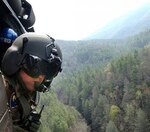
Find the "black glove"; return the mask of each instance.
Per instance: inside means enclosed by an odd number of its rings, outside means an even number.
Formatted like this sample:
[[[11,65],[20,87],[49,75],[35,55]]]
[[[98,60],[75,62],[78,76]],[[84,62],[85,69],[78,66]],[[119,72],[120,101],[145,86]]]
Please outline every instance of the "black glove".
[[[41,115],[35,111],[31,111],[31,112],[28,118],[24,124],[24,127],[25,129],[30,131],[31,132],[37,132],[39,128],[41,123],[40,120]]]
[[[29,127],[30,132],[37,132],[38,131],[41,124],[40,120],[39,122],[35,123],[33,121],[30,125],[30,129]]]

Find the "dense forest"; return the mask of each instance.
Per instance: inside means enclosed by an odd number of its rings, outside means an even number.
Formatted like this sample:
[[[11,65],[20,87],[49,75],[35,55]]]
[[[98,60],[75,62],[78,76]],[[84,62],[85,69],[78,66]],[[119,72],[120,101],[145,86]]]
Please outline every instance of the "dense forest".
[[[61,132],[150,132],[150,111],[149,113],[150,105],[150,35],[150,30],[146,30],[145,32],[123,39],[116,39],[80,41],[65,41],[57,40],[62,49],[63,55],[63,71],[53,82],[50,92],[42,94],[41,100],[40,104],[45,106],[42,116],[42,131]]]

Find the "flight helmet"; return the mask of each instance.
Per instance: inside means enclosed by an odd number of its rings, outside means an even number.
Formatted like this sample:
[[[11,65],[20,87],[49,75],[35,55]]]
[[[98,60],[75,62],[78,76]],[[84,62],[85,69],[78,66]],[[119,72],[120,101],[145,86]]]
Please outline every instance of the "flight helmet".
[[[54,43],[55,40],[51,37],[47,35],[42,35],[34,33],[24,33],[16,39],[10,48],[9,47],[5,54],[2,61],[2,72],[7,76],[12,76],[17,73],[20,69],[22,69],[30,76],[34,78],[34,77],[38,77],[40,75],[45,75],[45,79],[41,87],[41,85],[36,86],[36,90],[42,92],[40,91],[45,91],[50,84],[52,80],[62,69],[61,67],[62,63],[62,54],[60,49],[58,45]]]

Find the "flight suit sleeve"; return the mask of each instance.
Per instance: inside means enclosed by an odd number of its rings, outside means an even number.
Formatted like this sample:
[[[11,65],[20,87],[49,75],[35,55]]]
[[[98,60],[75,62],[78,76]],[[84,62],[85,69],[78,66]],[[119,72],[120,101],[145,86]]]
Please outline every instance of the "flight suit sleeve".
[[[13,125],[13,132],[28,132],[28,131],[24,129],[19,126]]]

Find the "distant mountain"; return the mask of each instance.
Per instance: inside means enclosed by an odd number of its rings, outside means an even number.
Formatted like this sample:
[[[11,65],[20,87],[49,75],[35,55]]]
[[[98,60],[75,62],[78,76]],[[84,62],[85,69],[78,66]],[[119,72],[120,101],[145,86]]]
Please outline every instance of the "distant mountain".
[[[116,19],[112,21],[102,28],[100,29],[96,32],[92,34],[88,37],[85,39],[109,39],[116,38],[114,39],[123,38],[134,35],[138,33],[147,29],[150,29],[150,4],[145,4],[137,9]]]

